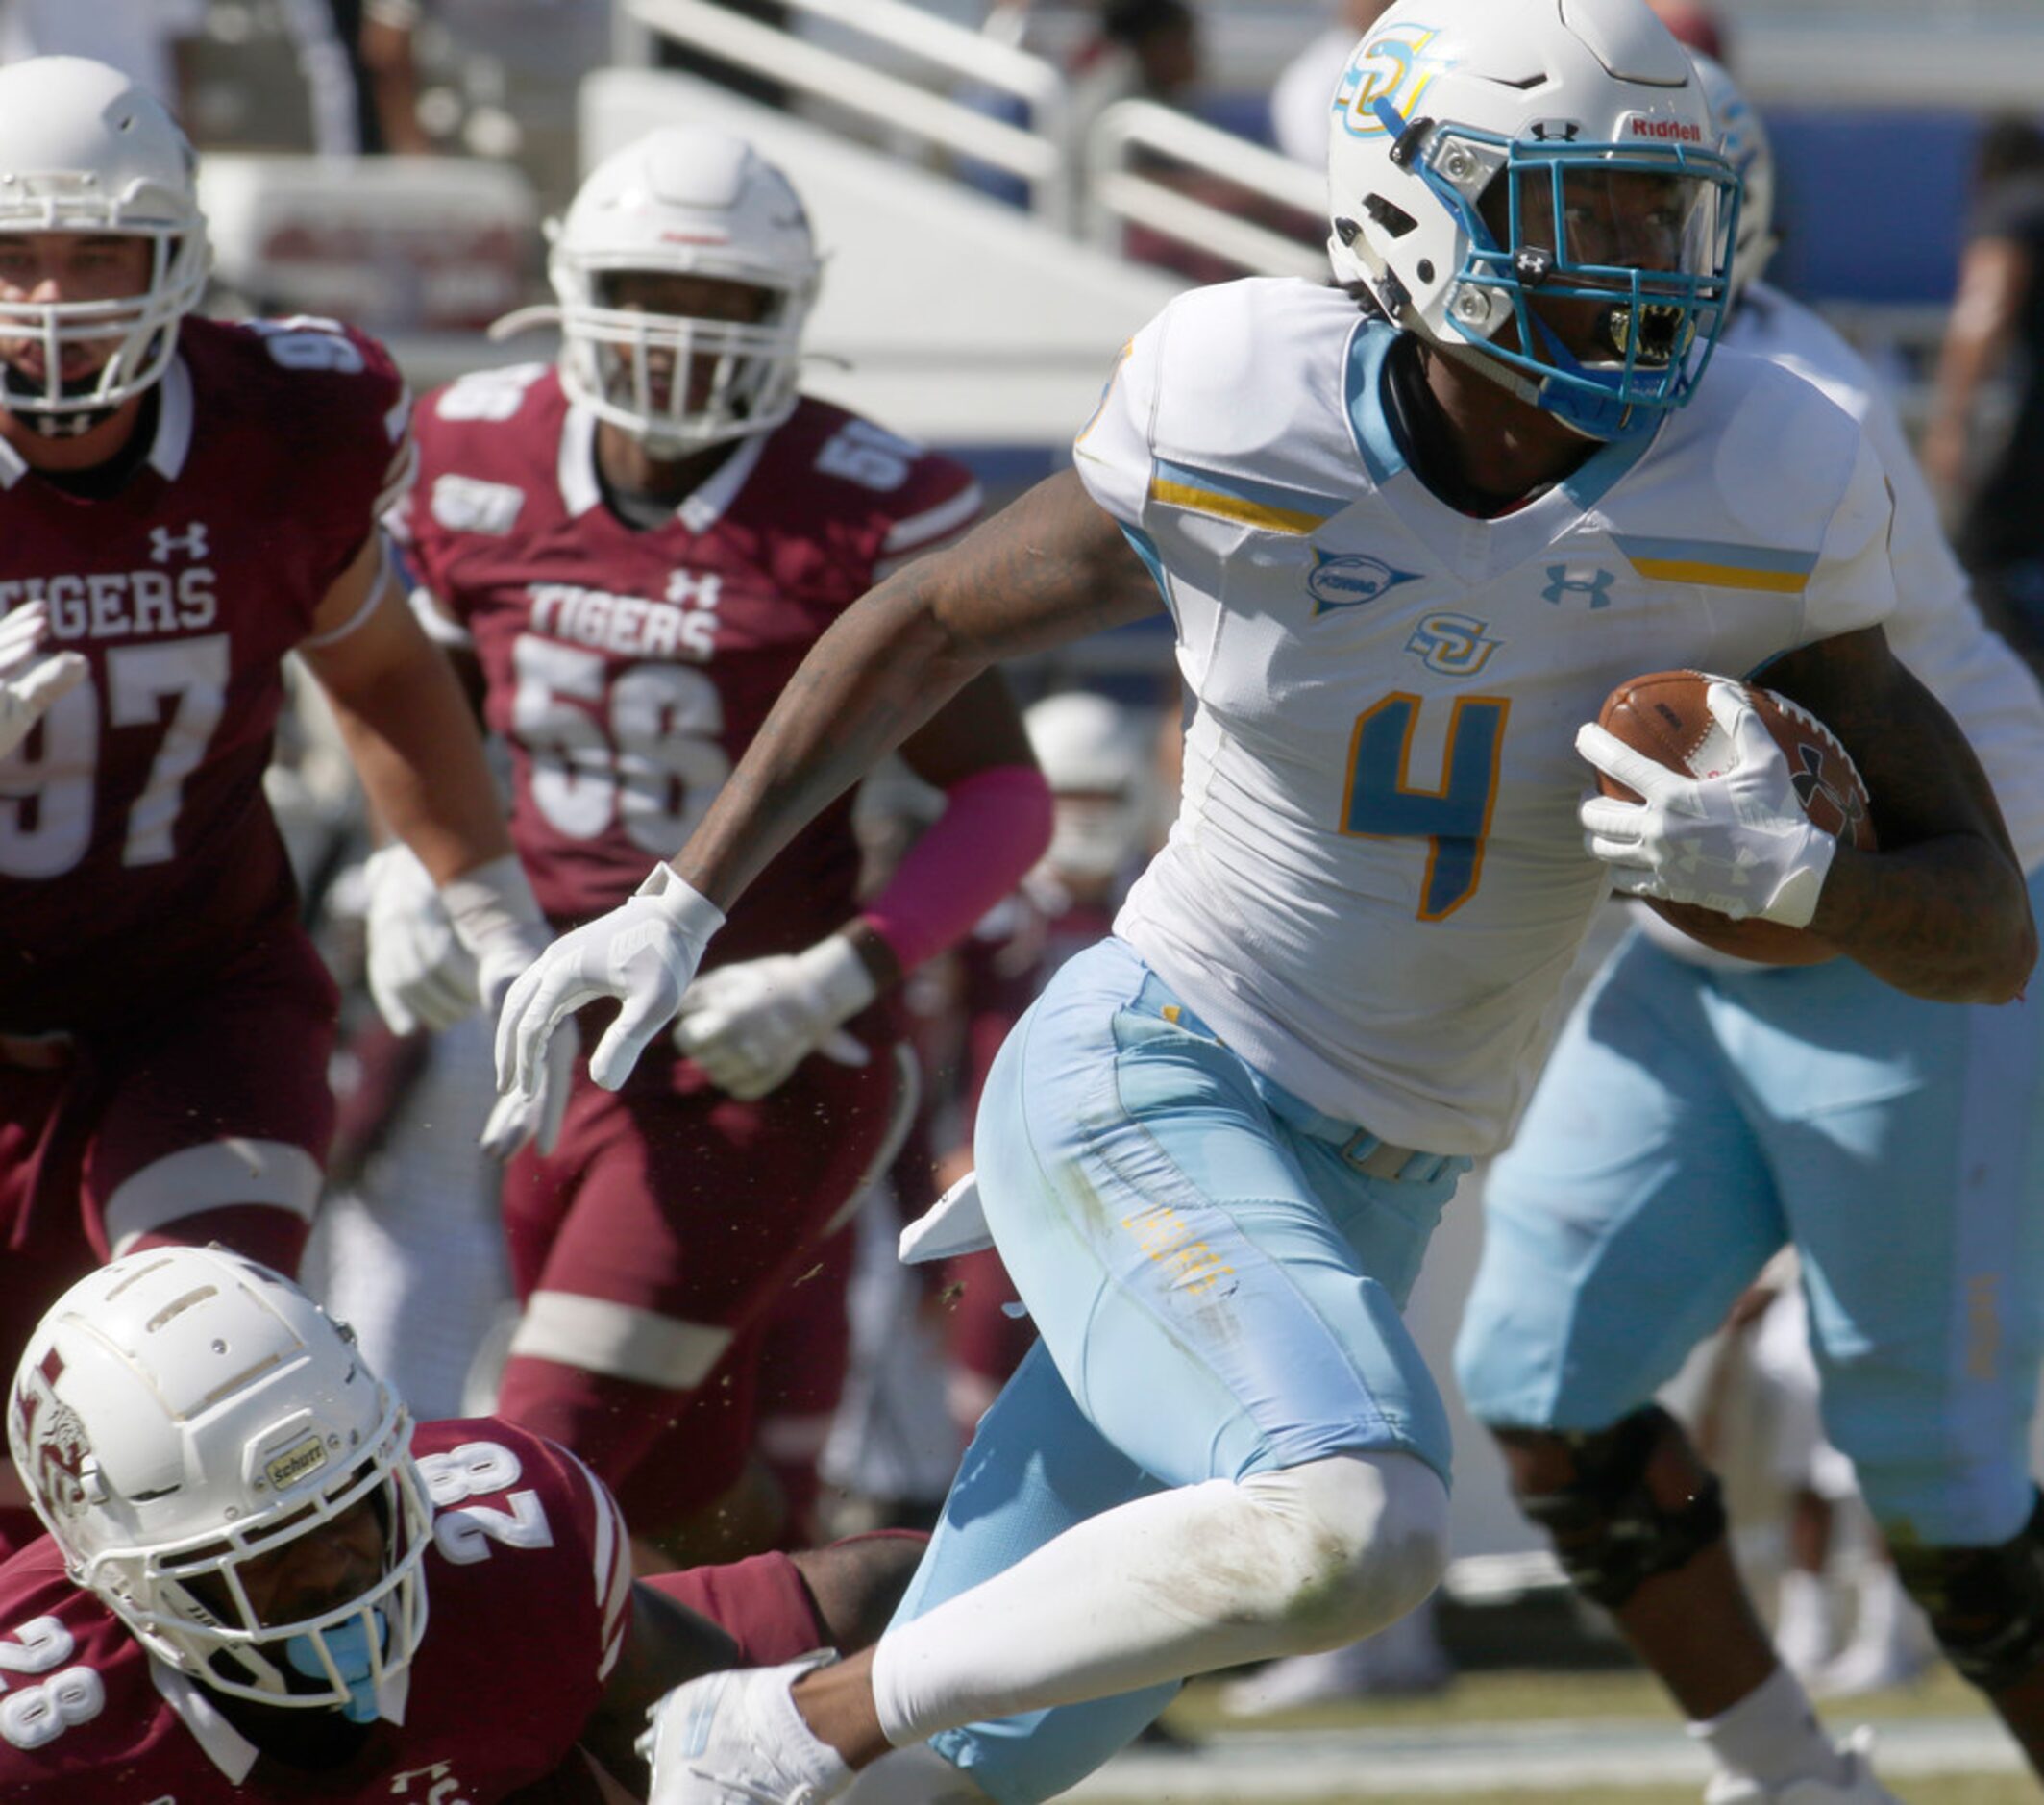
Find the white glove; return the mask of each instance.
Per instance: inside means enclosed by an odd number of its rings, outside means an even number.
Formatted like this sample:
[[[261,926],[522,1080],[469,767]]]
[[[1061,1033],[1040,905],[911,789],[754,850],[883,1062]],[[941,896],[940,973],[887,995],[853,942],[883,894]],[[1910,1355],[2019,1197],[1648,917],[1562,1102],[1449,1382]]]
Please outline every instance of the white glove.
[[[452,879],[436,892],[464,954],[473,959],[475,987],[486,1011],[496,1019],[515,980],[540,957],[547,947],[548,927],[517,857],[507,854]],[[531,1091],[499,1099],[486,1123],[480,1143],[491,1157],[507,1160],[530,1140],[544,1156],[556,1147],[579,1041],[571,1024],[568,1032],[554,1037]]]
[[[590,1058],[591,1077],[603,1089],[619,1089],[652,1037],[674,1016],[709,938],[724,922],[724,913],[661,862],[627,902],[554,942],[513,984],[499,1017],[496,1054],[499,1088],[530,1096],[537,1092],[554,1030],[570,1014],[593,1001],[615,997],[623,1005]]]
[[[843,1065],[863,1066],[871,1056],[867,1049],[839,1026],[872,1002],[876,993],[875,982],[850,939],[833,933],[796,955],[772,955],[719,968],[697,978],[683,996],[673,1034],[677,1050],[697,1060],[714,1084],[741,1100],[754,1100],[776,1089],[811,1052],[817,1052]]]
[[[480,1000],[475,960],[460,942],[435,884],[415,853],[399,842],[375,852],[365,864],[368,986],[377,1008],[393,1032],[406,1036],[423,1029],[440,1032],[470,1015]]]
[[[1706,692],[1711,714],[1733,743],[1736,760],[1729,773],[1698,779],[1665,768],[1591,723],[1579,729],[1575,747],[1586,759],[1645,799],[1638,804],[1594,795],[1579,806],[1588,851],[1613,868],[1613,886],[1630,894],[1710,908],[1736,920],[1754,916],[1802,929],[1811,920],[1835,850],[1836,840],[1809,820],[1795,792],[1786,760],[1760,717],[1735,684],[1716,681]]]
[[[400,843],[374,853],[366,865],[369,987],[380,1012],[394,1032],[443,1031],[486,1002],[493,1014],[513,981],[544,951],[545,923],[516,858],[499,858],[438,888],[416,854]],[[551,1047],[542,1082],[533,1096],[500,1097],[487,1121],[479,1144],[493,1158],[505,1161],[531,1140],[545,1155],[556,1146],[579,1044],[572,1027]]]
[[[0,618],[0,758],[10,754],[24,740],[50,706],[84,680],[90,669],[86,658],[72,652],[44,653],[49,629],[43,603],[35,600],[15,607]]]
[[[515,1090],[498,1096],[479,1141],[488,1157],[506,1162],[530,1142],[542,1157],[553,1153],[557,1144],[572,1086],[574,1067],[579,1051],[579,1035],[571,1020],[549,1041],[541,1081],[533,1097]]]

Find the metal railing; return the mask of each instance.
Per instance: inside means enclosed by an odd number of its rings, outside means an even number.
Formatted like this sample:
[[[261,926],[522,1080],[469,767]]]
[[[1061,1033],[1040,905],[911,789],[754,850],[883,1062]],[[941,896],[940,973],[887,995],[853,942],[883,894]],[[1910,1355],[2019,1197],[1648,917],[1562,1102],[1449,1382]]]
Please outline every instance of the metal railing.
[[[739,15],[705,0],[628,0],[628,9],[635,22],[868,122],[882,137],[904,133],[952,155],[987,165],[1026,184],[1033,211],[1064,227],[1072,222],[1071,185],[1059,138],[1069,96],[1063,75],[1047,62],[948,22],[902,0],[786,0],[790,6],[817,20],[879,44],[894,56],[935,65],[940,83],[990,91],[1020,103],[1030,123],[1019,126],[828,44]]]
[[[1328,266],[1318,230],[1325,211],[1325,177],[1277,153],[1152,102],[1129,99],[1106,108],[1089,131],[1085,210],[1088,234],[1097,242],[1114,243],[1122,225],[1138,225],[1193,248],[1239,263],[1245,273],[1325,278]],[[1313,235],[1302,237],[1273,228],[1255,216],[1271,209],[1297,214]],[[1194,190],[1172,177],[1187,171],[1207,185]]]

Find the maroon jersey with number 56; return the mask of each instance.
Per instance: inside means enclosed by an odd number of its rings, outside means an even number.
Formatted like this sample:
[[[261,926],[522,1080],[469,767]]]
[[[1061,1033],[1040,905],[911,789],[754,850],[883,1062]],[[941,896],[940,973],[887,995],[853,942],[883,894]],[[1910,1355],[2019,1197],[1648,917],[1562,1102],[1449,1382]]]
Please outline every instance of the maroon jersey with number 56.
[[[629,1622],[630,1553],[622,1520],[606,1490],[571,1453],[501,1420],[472,1420],[421,1424],[413,1447],[434,1506],[433,1545],[424,1564],[429,1620],[418,1654],[382,1692],[380,1718],[354,1734],[330,1711],[298,1714],[340,1739],[315,1765],[294,1766],[256,1749],[187,1677],[154,1661],[105,1605],[66,1578],[56,1543],[44,1537],[0,1570],[0,1801],[56,1805],[240,1805],[318,1799],[338,1805],[485,1805],[553,1775],[570,1754],[619,1655]]]
[[[605,506],[596,466],[594,416],[569,404],[550,367],[533,363],[467,376],[421,405],[419,482],[393,523],[439,611],[467,633],[488,680],[488,722],[511,746],[514,771],[513,838],[544,908],[557,927],[581,922],[618,904],[689,836],[805,653],[832,621],[894,564],[961,532],[979,513],[980,494],[969,471],[839,408],[808,399],[774,433],[746,440],[667,520],[634,531]],[[838,927],[853,911],[858,858],[844,798],[810,826],[749,890],[713,944],[710,964],[795,950]]]
[[[35,732],[0,764],[0,1032],[95,1031],[198,985],[296,906],[291,878],[261,786],[283,690],[281,658],[308,636],[319,603],[362,546],[388,493],[409,474],[408,395],[386,353],[370,338],[318,320],[219,323],[191,318],[182,327],[178,356],[154,395],[146,457],[110,495],[68,493],[0,444],[0,613],[40,597],[50,619],[51,648],[85,655],[91,678],[56,704]]]

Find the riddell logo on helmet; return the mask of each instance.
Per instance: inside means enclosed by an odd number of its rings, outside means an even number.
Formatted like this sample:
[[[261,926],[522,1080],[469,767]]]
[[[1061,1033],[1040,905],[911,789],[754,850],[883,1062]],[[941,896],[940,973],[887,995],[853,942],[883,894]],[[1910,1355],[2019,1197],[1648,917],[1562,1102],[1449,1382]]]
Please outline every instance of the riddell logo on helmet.
[[[1646,118],[1636,115],[1628,119],[1626,131],[1630,137],[1700,144],[1704,136],[1703,129],[1692,123],[1678,120]]]

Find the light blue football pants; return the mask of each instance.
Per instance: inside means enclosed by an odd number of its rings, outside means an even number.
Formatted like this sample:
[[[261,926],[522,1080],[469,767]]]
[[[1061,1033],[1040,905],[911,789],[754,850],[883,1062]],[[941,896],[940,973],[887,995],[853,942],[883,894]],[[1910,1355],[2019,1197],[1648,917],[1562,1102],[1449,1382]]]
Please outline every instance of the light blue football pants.
[[[1971,1008],[1909,999],[1852,962],[1723,974],[1683,963],[1636,933],[1622,945],[1569,1020],[1512,1150],[1494,1164],[1484,1190],[1486,1245],[1455,1356],[1471,1412],[1495,1427],[1604,1428],[1649,1400],[1780,1247],[1792,1239],[1801,1254],[1828,1436],[1855,1464],[1868,1502],[1888,1532],[1940,1545],[1995,1544],[2016,1533],[2033,1507],[2027,1448],[2044,1326],[2044,1001]]]
[[[1375,1144],[1265,1080],[1219,1042],[1124,943],[1110,939],[1071,960],[1013,1031],[993,1066],[979,1108],[974,1154],[989,1226],[1042,1339],[980,1424],[899,1619],[913,1618],[1011,1565],[1076,1521],[1155,1490],[1295,1466],[1345,1451],[1405,1451],[1448,1477],[1450,1442],[1441,1399],[1398,1315],[1437,1220],[1467,1161],[1416,1156],[1395,1180],[1368,1176],[1350,1162]],[[945,1733],[933,1744],[1004,1805],[1047,1799],[1090,1772],[1149,1721],[1176,1690],[1169,1686]]]

